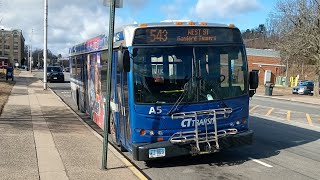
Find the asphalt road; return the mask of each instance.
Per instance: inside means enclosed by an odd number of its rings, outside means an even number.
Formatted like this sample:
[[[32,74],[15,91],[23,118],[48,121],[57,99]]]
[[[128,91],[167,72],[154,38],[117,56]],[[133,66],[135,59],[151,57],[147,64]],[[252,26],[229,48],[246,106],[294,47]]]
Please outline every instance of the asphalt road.
[[[269,98],[261,97],[254,96],[250,102],[250,114],[258,116],[266,116],[269,118],[279,118],[292,123],[299,123],[306,124],[310,126],[315,126],[320,127],[320,106],[315,105],[296,102],[295,103],[288,101],[282,101]]]
[[[133,161],[140,169],[152,179],[217,179],[221,180],[230,179],[288,179],[292,180],[311,179],[319,179],[320,155],[320,128],[316,122],[316,117],[319,113],[320,107],[298,103],[254,97],[250,106],[251,109],[250,126],[255,132],[255,141],[253,145],[240,148],[227,150],[215,154],[192,157],[180,157],[163,160],[148,162],[150,163]],[[69,83],[48,83],[49,87],[53,90],[67,103],[72,107],[77,108],[71,98]],[[299,117],[294,115],[299,114],[309,114],[313,119],[313,126],[303,120],[303,116]],[[287,111],[291,112],[289,121],[287,118]],[[124,153],[127,157],[131,159],[130,153]]]

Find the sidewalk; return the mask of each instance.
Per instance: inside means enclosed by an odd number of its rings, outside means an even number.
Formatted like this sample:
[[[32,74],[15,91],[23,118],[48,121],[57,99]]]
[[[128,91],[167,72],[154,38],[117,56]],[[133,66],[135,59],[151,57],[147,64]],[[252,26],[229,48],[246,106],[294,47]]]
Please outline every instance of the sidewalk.
[[[269,98],[278,99],[282,100],[291,101],[309,104],[320,105],[320,98],[308,95],[304,95],[292,94],[292,88],[288,87],[274,87],[273,90],[272,96],[266,96],[265,93],[265,87],[262,86],[257,89],[256,94],[252,97],[254,98],[255,96]]]
[[[49,90],[43,91],[43,84],[35,78],[31,77],[30,73],[26,72],[22,72],[19,76],[15,78],[16,83],[6,104],[0,117],[0,180],[24,179],[39,179],[43,180],[50,179],[60,180],[71,179],[134,179],[138,179],[131,169],[133,169],[132,165],[121,161],[122,157],[109,144],[108,159],[108,166],[110,169],[106,171],[101,170],[102,146],[101,140],[92,133],[69,109],[66,105],[62,102]]]

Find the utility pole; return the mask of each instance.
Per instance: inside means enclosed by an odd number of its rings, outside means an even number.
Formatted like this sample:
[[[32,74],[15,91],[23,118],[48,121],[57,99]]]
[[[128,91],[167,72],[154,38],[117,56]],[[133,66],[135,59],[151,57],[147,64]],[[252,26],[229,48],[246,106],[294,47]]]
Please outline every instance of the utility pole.
[[[47,26],[48,20],[48,0],[44,0],[44,51],[43,49],[44,64],[43,68],[44,76],[43,80],[44,84],[43,89],[46,90],[47,90],[47,28],[48,24]]]
[[[32,58],[33,60],[32,56],[33,58],[32,53],[32,40],[33,36],[32,38],[33,34],[33,27],[32,29],[30,41],[30,51],[29,56],[30,54],[29,61],[29,65],[30,73],[32,73]]]
[[[110,117],[110,104],[111,76],[111,68],[112,68],[111,64],[113,57],[113,49],[114,29],[115,14],[116,2],[118,5],[116,6],[118,7],[122,6],[122,0],[103,0],[103,4],[106,5],[110,5],[109,24],[108,46],[108,56],[107,71],[106,78],[107,76],[106,85],[106,90],[105,105],[105,109],[104,130],[103,148],[102,163],[102,169],[107,169],[107,163],[108,143],[108,133]],[[119,5],[120,2],[121,5]]]
[[[27,63],[25,61],[24,66],[25,64],[26,63],[27,66],[30,62],[30,45],[26,46],[28,47],[28,63]],[[22,65],[21,64],[21,66],[22,66]]]
[[[37,64],[39,70],[40,68],[40,64],[39,51],[38,54],[38,59]]]

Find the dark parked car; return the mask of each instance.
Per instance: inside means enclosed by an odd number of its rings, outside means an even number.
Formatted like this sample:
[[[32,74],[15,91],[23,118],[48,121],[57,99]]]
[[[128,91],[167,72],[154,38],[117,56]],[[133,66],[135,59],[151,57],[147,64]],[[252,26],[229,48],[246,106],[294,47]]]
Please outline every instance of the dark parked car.
[[[57,66],[48,66],[47,69],[47,82],[64,82],[64,75],[62,71],[61,67]]]
[[[314,85],[313,81],[304,81],[300,83],[298,84],[300,85],[293,87],[292,92],[294,94],[305,94],[310,95],[308,94],[313,94]]]
[[[309,81],[311,80],[299,80],[297,85],[299,86],[300,85],[305,82]]]

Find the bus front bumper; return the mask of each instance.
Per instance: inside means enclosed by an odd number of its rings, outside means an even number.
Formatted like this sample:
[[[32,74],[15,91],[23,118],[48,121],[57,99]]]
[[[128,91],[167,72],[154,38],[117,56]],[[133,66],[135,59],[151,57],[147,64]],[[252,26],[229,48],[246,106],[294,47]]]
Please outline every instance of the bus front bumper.
[[[141,143],[133,144],[132,153],[133,153],[133,157],[135,160],[142,161],[155,160],[153,159],[166,158],[186,155],[191,155],[191,148],[190,144],[173,144],[168,141],[161,141],[163,142],[149,143]],[[248,145],[252,144],[253,140],[253,131],[251,130],[247,130],[249,131],[240,132],[234,135],[228,135],[224,137],[219,138],[219,143],[220,149],[224,149],[246,145]],[[165,155],[161,157],[150,158],[149,150],[159,149],[163,149],[164,148],[165,150]]]

